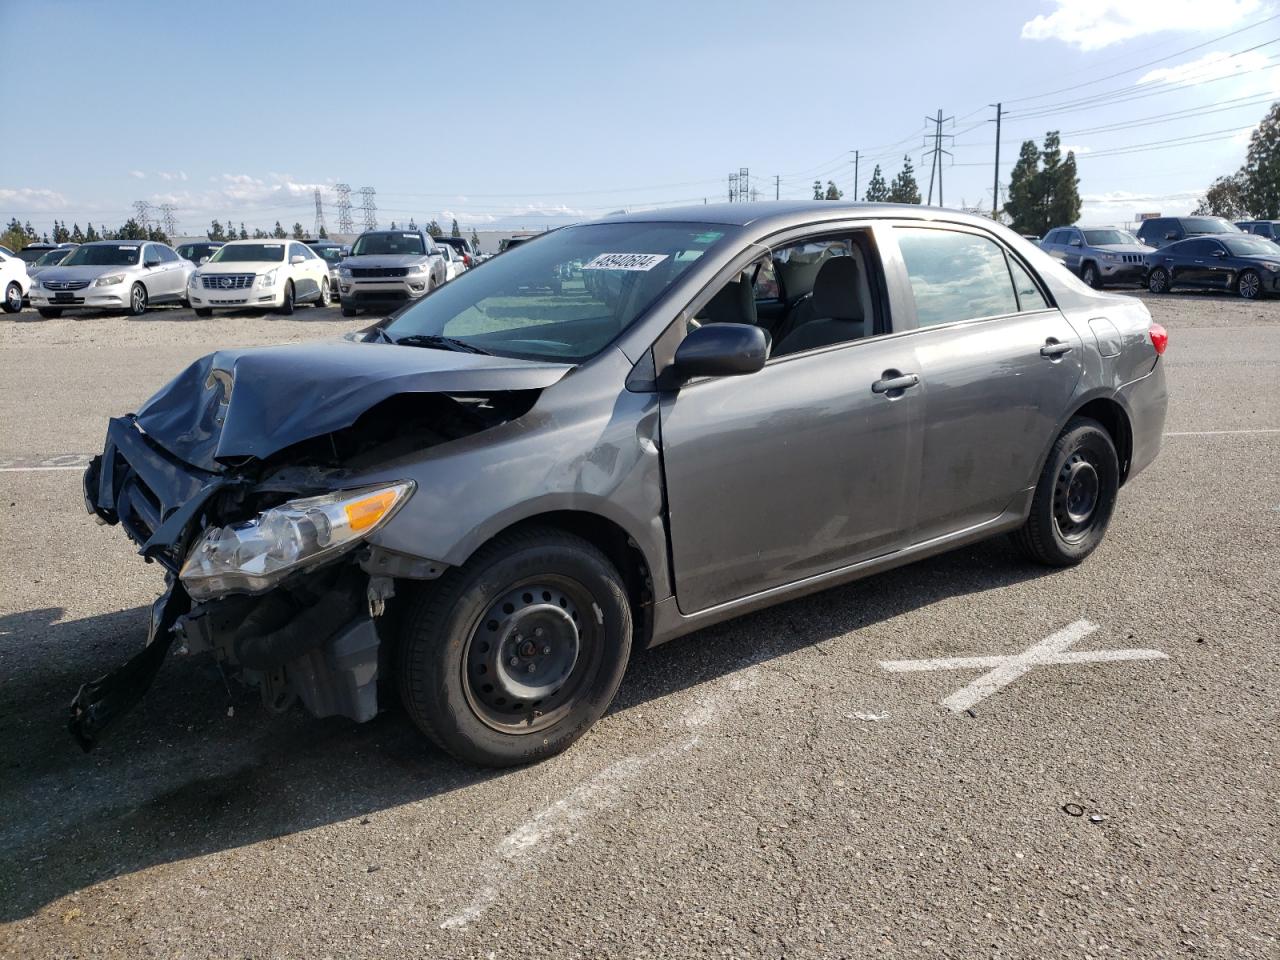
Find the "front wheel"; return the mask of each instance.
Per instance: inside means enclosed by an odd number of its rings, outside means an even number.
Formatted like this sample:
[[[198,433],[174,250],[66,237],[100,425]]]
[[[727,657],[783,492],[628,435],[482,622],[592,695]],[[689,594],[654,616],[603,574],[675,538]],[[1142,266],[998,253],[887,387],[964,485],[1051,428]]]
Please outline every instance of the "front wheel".
[[[62,309],[58,308],[53,308],[39,307],[37,310],[40,316],[45,319],[56,319],[62,316]]]
[[[12,282],[6,287],[3,302],[3,310],[8,313],[15,313],[20,312],[22,308],[23,296],[21,289],[17,282]]]
[[[330,299],[329,279],[325,278],[322,282],[318,299],[314,301],[313,306],[320,308],[328,306]]]
[[[213,314],[212,308],[194,308],[194,315],[202,319],[211,317]]]
[[[295,298],[294,287],[292,281],[288,281],[285,286],[282,304],[277,310],[278,314],[289,316],[295,312]]]
[[[1153,293],[1163,293],[1168,291],[1170,286],[1170,281],[1169,274],[1162,268],[1157,267],[1149,273],[1147,284],[1149,291]]]
[[[1045,565],[1063,567],[1080,563],[1101,543],[1113,512],[1119,485],[1119,460],[1113,440],[1101,424],[1089,418],[1075,417],[1069,421],[1050,451],[1036,488],[1030,513],[1023,526],[1012,534],[1014,542],[1027,557]]]
[[[1086,263],[1082,271],[1081,277],[1084,283],[1094,289],[1102,289],[1102,283],[1100,274],[1095,264],[1091,263]]]
[[[131,289],[128,312],[132,316],[140,316],[146,313],[148,302],[148,297],[146,289],[144,285],[140,283],[135,283]]]
[[[1245,270],[1239,275],[1236,285],[1236,289],[1239,296],[1246,299],[1256,299],[1260,296],[1262,288],[1261,278],[1255,270]]]
[[[581,539],[547,527],[506,534],[480,549],[467,563],[422,589],[407,613],[398,651],[397,678],[402,699],[413,722],[440,747],[464,762],[502,768],[543,759],[565,750],[589,729],[606,710],[618,689],[631,648],[632,612],[619,573],[598,549]]]
[[[344,302],[341,308],[343,318],[344,317],[355,317],[358,313],[358,309],[355,305],[351,304],[350,305]]]

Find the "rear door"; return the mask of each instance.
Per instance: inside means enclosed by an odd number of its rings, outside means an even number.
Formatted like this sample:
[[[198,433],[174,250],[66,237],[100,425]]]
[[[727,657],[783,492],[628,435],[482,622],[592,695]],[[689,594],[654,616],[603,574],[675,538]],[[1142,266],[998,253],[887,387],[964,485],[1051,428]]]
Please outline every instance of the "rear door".
[[[1082,372],[1081,345],[1075,330],[1049,300],[1026,266],[992,236],[974,228],[903,223],[893,230],[915,308],[913,344],[925,400],[919,495],[913,539],[920,542],[994,520],[1035,483],[1039,459],[1049,443]]]
[[[698,379],[662,396],[661,432],[671,548],[678,606],[686,615],[900,549],[909,534],[918,466],[921,403],[919,387],[883,390],[884,380],[913,374],[915,353],[906,338],[894,335],[875,246],[866,242],[864,267],[877,290],[875,316],[867,318],[867,336],[771,359],[762,370],[746,376]],[[687,316],[694,316],[724,284],[715,284],[691,304]]]

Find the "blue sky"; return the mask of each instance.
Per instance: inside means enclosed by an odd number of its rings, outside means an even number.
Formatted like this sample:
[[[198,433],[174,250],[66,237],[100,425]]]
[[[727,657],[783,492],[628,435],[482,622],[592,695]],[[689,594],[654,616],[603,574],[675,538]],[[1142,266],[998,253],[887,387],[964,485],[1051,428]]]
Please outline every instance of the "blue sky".
[[[746,166],[762,198],[800,196],[808,196],[815,175],[853,193],[852,150],[861,149],[860,191],[878,161],[889,179],[908,153],[927,189],[923,117],[943,109],[953,156],[943,174],[947,206],[991,204],[995,100],[1010,112],[1002,131],[1001,180],[1005,184],[1021,141],[1057,127],[1078,151],[1086,221],[1121,222],[1141,211],[1185,212],[1208,182],[1241,164],[1249,131],[1280,92],[1280,20],[1276,3],[1258,0],[986,0],[982,3],[726,2],[377,2],[111,2],[0,0],[0,81],[9,126],[16,106],[20,132],[0,153],[0,219],[15,215],[45,230],[52,219],[120,223],[135,200],[174,204],[182,233],[201,231],[212,217],[265,227],[314,221],[313,189],[323,188],[330,230],[336,220],[332,184],[375,187],[379,222],[457,218],[466,226],[539,226],[630,207],[724,199],[727,173]],[[1149,147],[1178,137],[1203,141]]]

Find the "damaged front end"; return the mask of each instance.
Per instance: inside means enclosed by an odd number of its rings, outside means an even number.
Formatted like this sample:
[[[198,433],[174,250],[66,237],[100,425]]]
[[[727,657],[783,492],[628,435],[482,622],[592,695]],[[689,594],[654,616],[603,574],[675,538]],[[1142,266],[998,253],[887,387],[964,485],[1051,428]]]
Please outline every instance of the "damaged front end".
[[[86,751],[145,694],[169,650],[210,654],[261,692],[268,707],[281,710],[299,699],[315,716],[343,715],[362,722],[376,714],[379,641],[376,621],[399,580],[431,580],[447,569],[443,563],[379,548],[368,541],[415,493],[411,479],[356,483],[353,479],[441,445],[516,419],[529,410],[541,389],[565,375],[566,366],[367,343],[302,345],[212,354],[193,364],[133,415],[111,419],[103,452],[84,473],[84,506],[102,523],[119,524],[147,560],[166,569],[166,593],[154,604],[146,648],[118,669],[81,687],[71,706],[70,730]]]

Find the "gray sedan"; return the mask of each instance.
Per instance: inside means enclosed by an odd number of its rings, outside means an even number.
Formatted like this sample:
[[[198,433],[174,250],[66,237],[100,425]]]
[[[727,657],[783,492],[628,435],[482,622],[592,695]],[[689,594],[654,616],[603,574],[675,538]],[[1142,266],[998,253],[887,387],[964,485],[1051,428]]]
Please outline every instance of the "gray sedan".
[[[62,264],[45,269],[32,282],[28,299],[44,318],[57,318],[67,309],[123,310],[132,315],[143,315],[151,304],[185,302],[187,283],[196,266],[183,259],[168,245],[151,241],[119,240],[93,242],[80,245]]]
[[[344,341],[221,351],[193,363],[136,412],[110,420],[105,450],[85,472],[85,505],[100,521],[116,524],[168,574],[146,648],[119,670],[84,686],[72,705],[71,729],[86,749],[146,689],[170,647],[211,654],[260,690],[273,709],[296,698],[315,714],[370,720],[395,691],[415,723],[440,747],[473,764],[516,765],[563,751],[603,714],[617,691],[630,653],[741,614],[1003,533],[1032,561],[1058,568],[1080,563],[1101,544],[1122,485],[1157,456],[1165,414],[1164,333],[1139,300],[1094,292],[1016,234],[983,218],[927,208],[823,203],[715,205],[620,216],[554,231],[508,252]],[[558,292],[541,281],[568,275]]]

